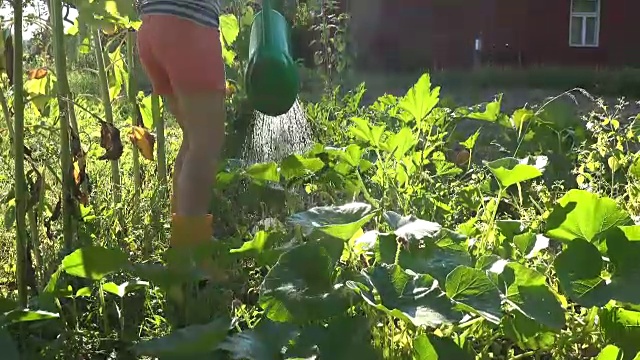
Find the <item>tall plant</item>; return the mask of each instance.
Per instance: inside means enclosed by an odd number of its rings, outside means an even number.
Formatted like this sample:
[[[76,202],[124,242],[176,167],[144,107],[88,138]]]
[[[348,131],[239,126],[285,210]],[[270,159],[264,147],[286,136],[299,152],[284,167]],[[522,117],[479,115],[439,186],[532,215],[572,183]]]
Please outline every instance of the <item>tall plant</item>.
[[[67,73],[67,65],[65,48],[62,5],[62,1],[58,0],[50,0],[50,5],[51,13],[50,20],[53,31],[54,54],[57,79],[56,83],[59,109],[60,145],[60,151],[62,175],[62,200],[63,234],[65,252],[70,252],[73,248],[73,239],[74,235],[73,222],[73,210],[75,203],[73,199],[72,190],[74,185],[73,174],[73,167],[71,155],[71,143],[70,139],[71,131],[69,122],[71,109],[70,103],[71,95]]]
[[[105,65],[104,51],[99,31],[95,30],[93,35],[96,59],[97,59],[97,63],[99,79],[99,85],[101,97],[104,108],[106,122],[113,125],[113,111],[111,103],[108,80]],[[116,210],[120,228],[124,229],[124,221],[122,213],[119,209],[122,203],[121,184],[121,180],[118,160],[110,160],[111,164],[112,186],[112,198],[114,207]]]
[[[14,123],[15,138],[13,143],[15,156],[14,160],[16,225],[17,284],[18,288],[19,304],[22,308],[27,306],[26,269],[27,254],[26,223],[27,188],[25,176],[24,155],[24,98],[20,91],[15,91],[14,102]],[[23,64],[22,60],[23,48],[23,0],[14,0],[14,38],[15,43],[14,54],[14,66],[15,72],[14,89],[23,89]]]

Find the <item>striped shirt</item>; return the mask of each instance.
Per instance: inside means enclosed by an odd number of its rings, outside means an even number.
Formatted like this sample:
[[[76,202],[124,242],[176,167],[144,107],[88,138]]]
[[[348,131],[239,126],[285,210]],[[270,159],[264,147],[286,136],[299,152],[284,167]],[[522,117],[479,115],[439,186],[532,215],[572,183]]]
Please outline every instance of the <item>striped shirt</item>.
[[[151,14],[168,14],[173,15],[193,21],[204,26],[219,28],[220,0],[142,0],[140,11],[140,15]]]

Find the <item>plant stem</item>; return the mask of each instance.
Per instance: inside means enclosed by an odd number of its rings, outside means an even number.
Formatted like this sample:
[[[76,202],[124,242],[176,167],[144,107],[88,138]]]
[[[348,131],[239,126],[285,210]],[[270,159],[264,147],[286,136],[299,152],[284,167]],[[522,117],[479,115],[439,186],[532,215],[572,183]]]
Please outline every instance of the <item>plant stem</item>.
[[[14,118],[15,131],[14,152],[15,156],[14,163],[16,214],[16,239],[17,269],[16,280],[18,288],[18,298],[20,307],[26,308],[27,304],[26,267],[27,256],[26,235],[26,216],[27,188],[25,176],[24,157],[24,98],[22,92],[24,84],[23,79],[23,36],[22,32],[23,28],[23,0],[14,0],[14,34],[13,38],[15,42],[14,53],[14,74],[16,74],[14,82],[15,95],[14,96],[14,109],[15,113]]]
[[[153,122],[155,126],[157,142],[156,150],[157,154],[157,176],[159,187],[159,195],[157,199],[159,204],[165,204],[167,200],[168,188],[166,151],[165,147],[164,118],[162,115],[160,103],[160,99],[158,95],[152,95],[151,99],[152,115]],[[161,211],[158,211],[155,215],[153,219],[157,233],[157,240],[163,244],[165,239],[162,224],[163,215]],[[152,243],[146,244],[150,252],[152,249]],[[162,207],[156,206],[158,209]]]
[[[69,114],[70,108],[67,102],[63,98],[71,98],[66,68],[66,55],[64,41],[64,32],[63,23],[62,4],[61,0],[50,0],[49,4],[51,11],[50,21],[53,29],[54,55],[57,80],[56,84],[59,108],[60,144],[60,151],[62,175],[62,203],[63,233],[64,249],[66,253],[70,253],[73,248],[73,208],[75,205],[72,194],[73,183],[72,172],[72,165],[70,147],[70,137]]]
[[[105,112],[106,123],[113,124],[113,111],[110,98],[109,87],[105,65],[104,52],[99,31],[95,30],[93,34],[95,51],[97,62],[101,97]],[[121,181],[118,160],[111,160],[112,186],[112,199],[118,221],[121,229],[125,229],[124,220],[120,207],[122,198],[121,189]]]
[[[127,59],[129,64],[128,69],[129,80],[128,97],[131,109],[132,121],[132,126],[137,126],[139,122],[139,111],[137,103],[137,92],[135,70],[134,45],[136,40],[134,31],[129,31],[127,35],[126,47],[127,53]],[[133,163],[134,185],[134,189],[133,204],[138,204],[140,201],[140,197],[142,185],[140,166],[139,151],[136,145],[132,146]],[[132,226],[137,226],[140,219],[137,206],[134,206],[132,210],[133,211],[132,222]]]
[[[14,138],[15,138],[13,126],[11,122],[11,117],[6,97],[4,93],[4,84],[0,81],[0,104],[2,108],[2,112],[5,119],[6,125],[8,130],[11,143],[13,144]]]

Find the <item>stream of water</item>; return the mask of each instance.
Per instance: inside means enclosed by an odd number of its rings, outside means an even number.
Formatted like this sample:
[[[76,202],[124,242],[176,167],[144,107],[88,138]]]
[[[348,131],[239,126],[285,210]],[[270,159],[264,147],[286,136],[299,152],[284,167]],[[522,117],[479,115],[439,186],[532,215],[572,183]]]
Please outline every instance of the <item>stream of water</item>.
[[[286,113],[282,115],[274,117],[257,112],[253,115],[255,123],[250,132],[245,143],[242,156],[248,165],[257,163],[273,161],[277,162],[289,155],[302,153],[308,150],[313,144],[311,127],[307,120],[306,115],[302,106],[297,99],[291,109]]]

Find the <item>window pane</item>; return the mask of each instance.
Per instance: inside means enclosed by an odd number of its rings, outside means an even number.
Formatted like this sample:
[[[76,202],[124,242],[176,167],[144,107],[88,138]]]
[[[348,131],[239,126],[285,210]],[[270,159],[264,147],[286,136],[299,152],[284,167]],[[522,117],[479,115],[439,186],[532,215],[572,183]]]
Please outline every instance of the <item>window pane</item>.
[[[586,19],[586,27],[585,44],[588,45],[596,45],[597,31],[597,24],[596,17],[589,17],[587,18]]]
[[[600,0],[573,0],[572,4],[572,8],[573,12],[597,12],[598,6],[598,1]]]
[[[572,17],[571,23],[570,42],[571,44],[576,45],[581,45],[582,43],[582,36],[583,18],[581,17]]]

